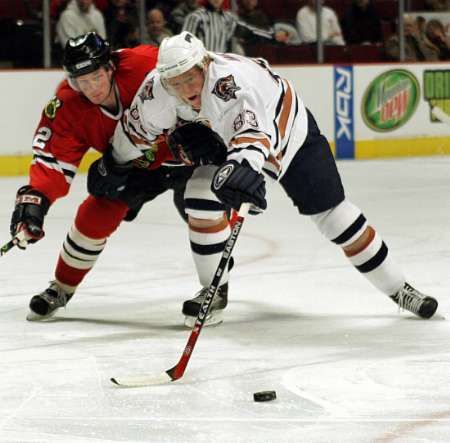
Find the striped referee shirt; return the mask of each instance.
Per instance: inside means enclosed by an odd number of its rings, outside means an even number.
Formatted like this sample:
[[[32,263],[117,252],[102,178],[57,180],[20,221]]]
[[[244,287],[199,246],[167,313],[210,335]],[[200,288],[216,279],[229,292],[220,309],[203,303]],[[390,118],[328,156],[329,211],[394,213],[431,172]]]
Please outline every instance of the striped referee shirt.
[[[198,9],[188,15],[185,20],[182,30],[190,32],[201,40],[204,44],[207,50],[220,53],[230,52],[232,39],[236,32],[237,28],[247,31],[254,36],[266,39],[273,40],[274,34],[272,31],[266,31],[252,26],[238,19],[238,17],[229,11],[220,10],[216,10],[208,4],[207,6]]]

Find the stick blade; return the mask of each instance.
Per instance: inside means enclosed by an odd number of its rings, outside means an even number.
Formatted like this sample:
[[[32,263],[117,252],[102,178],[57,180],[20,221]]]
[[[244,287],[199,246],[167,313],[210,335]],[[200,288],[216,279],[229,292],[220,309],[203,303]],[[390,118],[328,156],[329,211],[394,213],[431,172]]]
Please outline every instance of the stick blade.
[[[159,374],[136,376],[127,376],[115,378],[111,378],[110,381],[116,385],[123,388],[132,388],[145,387],[166,384],[173,381],[173,380],[167,372]]]

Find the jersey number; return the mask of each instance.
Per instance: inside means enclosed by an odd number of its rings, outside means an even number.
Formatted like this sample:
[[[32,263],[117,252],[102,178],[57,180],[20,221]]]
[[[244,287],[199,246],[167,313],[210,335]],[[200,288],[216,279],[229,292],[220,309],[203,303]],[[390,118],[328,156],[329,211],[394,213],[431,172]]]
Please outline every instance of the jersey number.
[[[38,129],[34,138],[32,146],[43,150],[44,149],[46,144],[51,137],[52,133],[50,128],[46,127],[42,127]]]
[[[258,128],[258,122],[256,116],[256,115],[253,111],[249,110],[243,110],[235,119],[233,123],[235,133],[236,132],[238,132],[246,123],[253,128]]]

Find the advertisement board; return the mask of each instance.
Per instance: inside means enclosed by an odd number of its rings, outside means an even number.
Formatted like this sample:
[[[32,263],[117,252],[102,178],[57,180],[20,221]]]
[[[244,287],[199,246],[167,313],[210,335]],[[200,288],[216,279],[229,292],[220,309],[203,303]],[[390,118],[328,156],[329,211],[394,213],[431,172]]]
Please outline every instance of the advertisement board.
[[[322,132],[328,139],[337,158],[347,159],[450,154],[450,66],[446,63],[418,64],[389,64],[301,66],[274,66],[275,71],[292,82],[299,96],[314,115]],[[1,120],[0,161],[0,175],[14,175],[27,173],[31,157],[31,146],[37,124],[44,107],[50,103],[57,85],[64,75],[61,70],[30,70],[26,71],[0,71],[0,93],[4,106]],[[81,170],[86,170],[83,163]]]
[[[336,66],[334,69],[334,129],[335,155],[339,158],[347,159],[354,158],[355,152],[354,121],[354,105],[353,101],[354,93],[353,70],[353,66]]]
[[[355,158],[370,158],[374,157],[446,154],[450,153],[450,127],[444,116],[450,117],[450,69],[448,64],[437,63],[433,64],[403,64],[354,66],[355,88],[355,131],[356,137]]]

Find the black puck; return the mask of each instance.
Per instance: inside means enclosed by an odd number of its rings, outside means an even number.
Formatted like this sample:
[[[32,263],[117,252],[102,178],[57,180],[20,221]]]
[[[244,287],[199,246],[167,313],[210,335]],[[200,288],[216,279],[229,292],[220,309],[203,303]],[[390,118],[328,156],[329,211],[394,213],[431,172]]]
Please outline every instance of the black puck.
[[[274,391],[260,391],[262,392],[257,392],[253,394],[254,401],[258,402],[262,402],[271,401],[276,399],[276,392]]]

